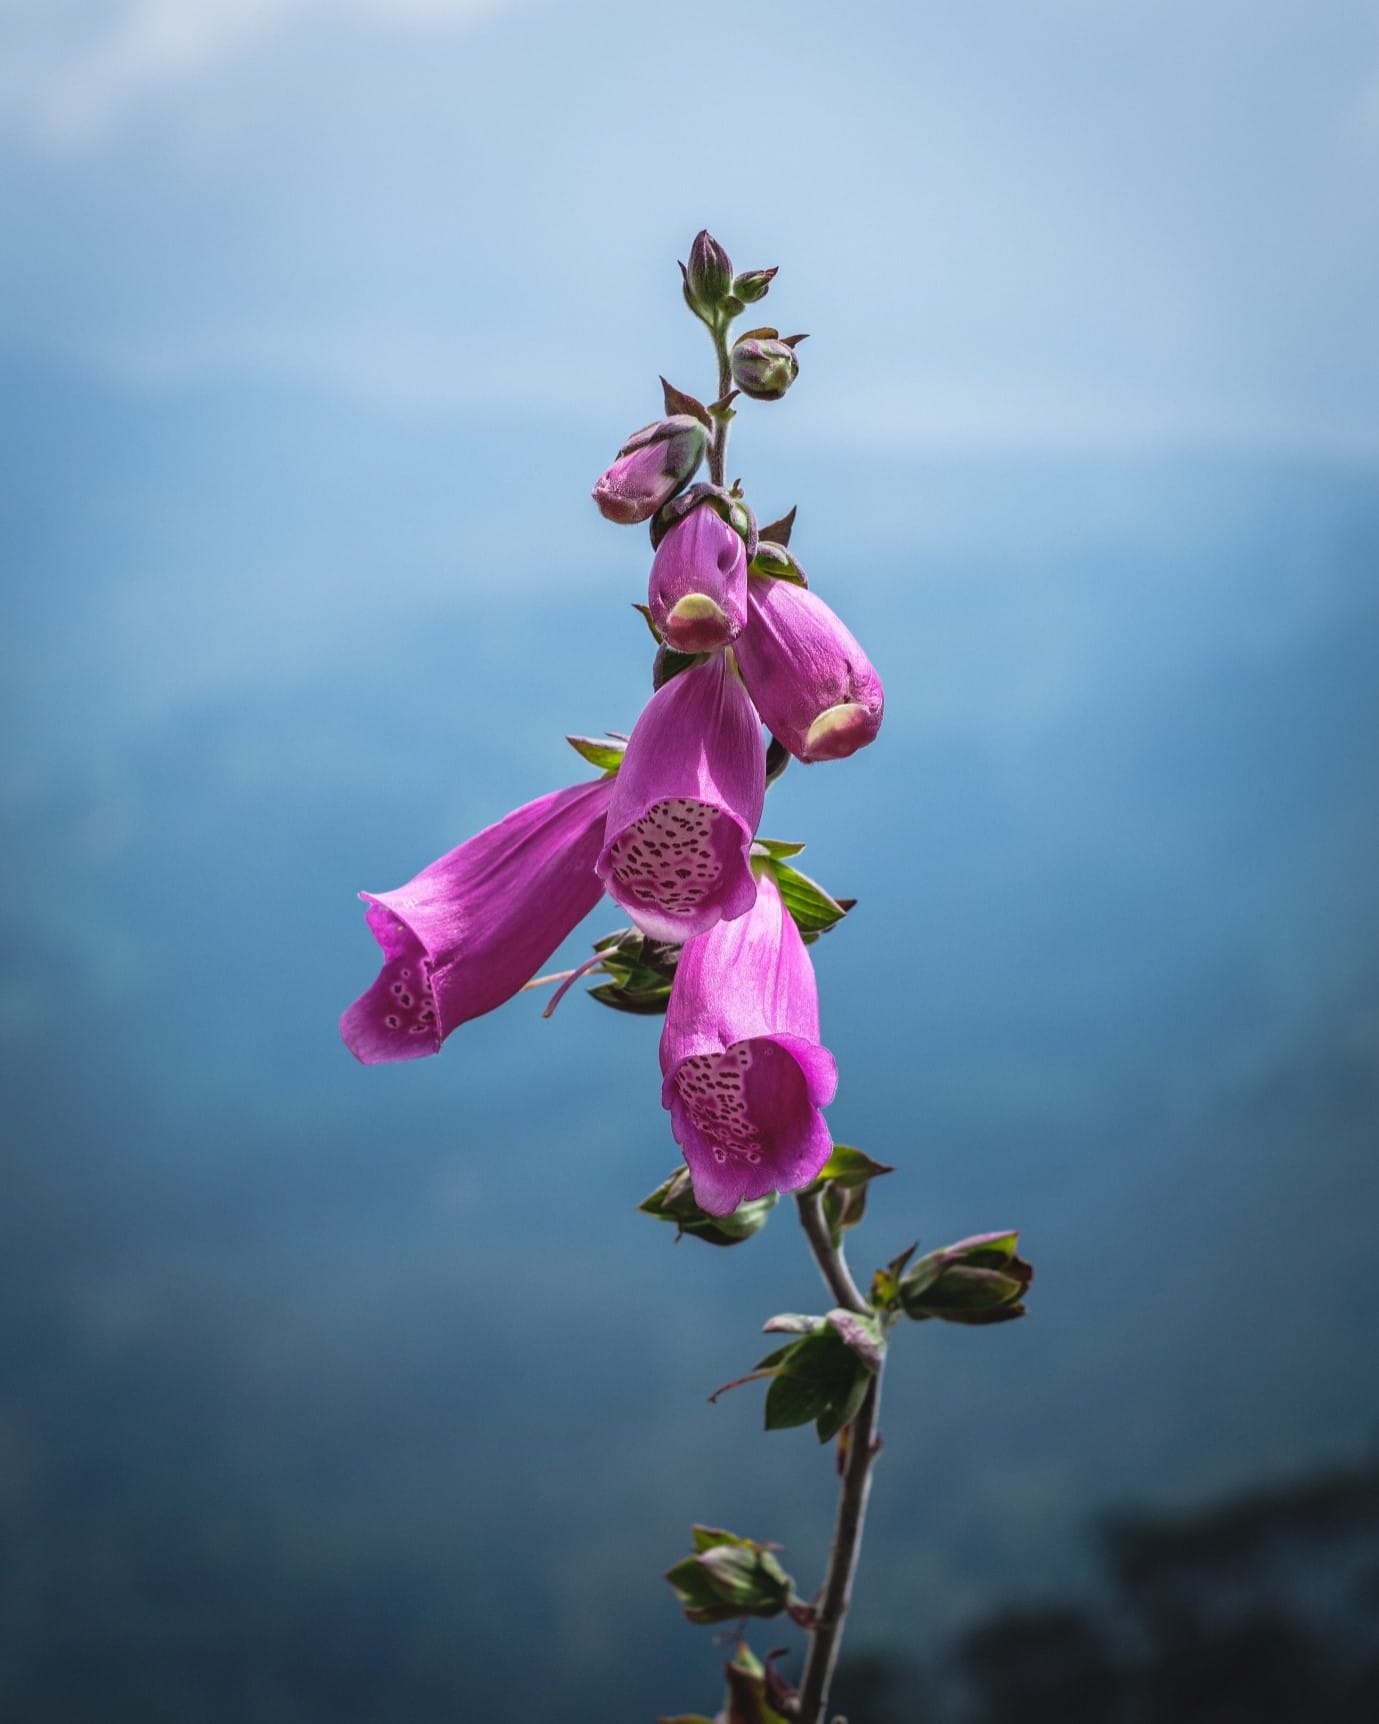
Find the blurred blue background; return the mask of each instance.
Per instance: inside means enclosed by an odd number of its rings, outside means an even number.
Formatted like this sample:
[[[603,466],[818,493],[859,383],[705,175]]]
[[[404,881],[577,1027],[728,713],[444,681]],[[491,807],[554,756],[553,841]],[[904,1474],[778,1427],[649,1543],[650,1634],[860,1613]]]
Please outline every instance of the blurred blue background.
[[[30,1721],[627,1720],[717,1707],[719,1648],[680,1621],[661,1575],[699,1518],[779,1541],[806,1591],[819,1575],[833,1507],[832,1460],[807,1431],[762,1437],[758,1391],[704,1399],[758,1356],[763,1318],[823,1298],[787,1209],[746,1249],[714,1252],[633,1212],[676,1160],[658,1098],[656,1023],[615,1017],[575,993],[548,1024],[530,996],[461,1031],[434,1062],[365,1071],[344,1053],[334,1023],[377,966],[355,891],[390,887],[506,809],[583,774],[561,733],[630,728],[648,689],[644,534],[604,524],[587,493],[623,436],[658,412],[657,371],[699,394],[712,387],[709,343],[681,306],[675,261],[707,223],[744,267],[779,264],[769,320],[813,333],[786,403],[744,406],[729,459],[764,519],[800,504],[794,549],[887,678],[888,721],[876,746],[847,764],[789,771],[771,796],[765,830],[810,844],[804,865],[859,908],[816,949],[826,1034],[842,1068],[834,1134],[896,1164],[852,1250],[864,1270],[905,1244],[1018,1225],[1039,1272],[1029,1321],[988,1332],[924,1327],[897,1347],[852,1647],[924,1666],[1009,1597],[1100,1597],[1087,1522],[1118,1503],[1169,1514],[1357,1462],[1379,1426],[1370,1308],[1379,1126],[1379,227],[1379,9],[1349,0],[1059,0],[835,6],[748,0],[728,16],[602,0],[6,0],[0,7],[0,562],[4,575],[4,1146],[0,1166],[0,1714]],[[568,947],[573,961],[619,919],[600,911]]]

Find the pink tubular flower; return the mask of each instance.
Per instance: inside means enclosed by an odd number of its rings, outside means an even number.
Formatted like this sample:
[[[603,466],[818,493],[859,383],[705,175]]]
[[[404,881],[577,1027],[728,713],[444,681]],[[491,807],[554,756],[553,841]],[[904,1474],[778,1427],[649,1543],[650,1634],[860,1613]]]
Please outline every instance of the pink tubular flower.
[[[750,695],[768,729],[793,756],[806,763],[845,758],[874,739],[881,725],[884,695],[880,679],[860,645],[836,615],[812,592],[786,580],[754,578],[749,582],[748,623],[734,649]]]
[[[772,878],[762,877],[751,913],[688,942],[680,955],[660,1045],[664,1103],[690,1171],[696,1203],[711,1216],[729,1215],[743,1201],[804,1187],[816,1177],[831,1152],[831,1134],[819,1110],[832,1100],[838,1083],[835,1059],[820,1043],[817,989],[809,954]]]
[[[667,531],[654,556],[649,583],[649,610],[665,641],[677,651],[698,654],[730,645],[747,622],[747,562],[744,541],[711,504],[700,504]]]
[[[591,493],[602,514],[614,523],[631,524],[645,521],[689,482],[707,450],[710,435],[696,417],[678,414],[635,431],[620,450],[618,459],[599,479]]]
[[[551,793],[516,810],[432,864],[402,888],[382,894],[363,893],[369,925],[385,958],[375,983],[341,1015],[340,1031],[350,1050],[365,1065],[433,1055],[454,1028],[502,1004],[523,986],[602,896],[595,868],[614,780],[602,779]]]
[[[765,794],[765,753],[759,721],[740,680],[720,652],[673,677],[654,693],[633,729],[616,779],[597,871],[610,895],[626,909],[639,928],[654,939],[677,944],[750,910],[757,893],[748,858]]]

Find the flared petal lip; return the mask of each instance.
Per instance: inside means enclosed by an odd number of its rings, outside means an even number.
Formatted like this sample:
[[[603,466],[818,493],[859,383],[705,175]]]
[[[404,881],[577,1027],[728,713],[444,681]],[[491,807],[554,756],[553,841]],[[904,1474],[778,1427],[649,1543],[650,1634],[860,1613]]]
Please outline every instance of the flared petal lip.
[[[662,1107],[673,1112],[679,1103],[676,1079],[682,1064],[688,1059],[709,1054],[721,1054],[748,1041],[772,1041],[797,1060],[804,1076],[810,1103],[815,1109],[828,1106],[836,1095],[838,1076],[836,1059],[827,1048],[798,1036],[757,1031],[730,1043],[710,1035],[691,1037],[678,1048],[675,1060],[663,1068]]]
[[[706,932],[720,921],[731,921],[748,912],[756,901],[757,885],[748,860],[754,833],[732,809],[704,799],[705,805],[717,808],[721,818],[729,819],[738,830],[741,865],[738,879],[691,914],[674,916],[653,905],[630,903],[620,893],[610,862],[612,849],[625,832],[631,830],[662,797],[652,795],[620,831],[606,833],[604,845],[595,866],[597,875],[608,895],[624,909],[644,935],[664,943],[677,945]]]

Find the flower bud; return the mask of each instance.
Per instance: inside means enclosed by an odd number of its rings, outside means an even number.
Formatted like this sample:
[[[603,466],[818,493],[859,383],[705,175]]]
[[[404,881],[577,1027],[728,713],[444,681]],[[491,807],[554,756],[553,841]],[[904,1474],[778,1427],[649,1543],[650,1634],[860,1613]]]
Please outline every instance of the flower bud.
[[[764,297],[768,291],[771,281],[779,270],[772,268],[746,272],[737,276],[732,285],[732,295],[746,304],[755,303]]]
[[[743,540],[710,503],[703,503],[674,525],[663,537],[654,558],[650,575],[648,601],[652,618],[667,645],[678,652],[699,654],[730,645],[747,622],[747,561]]]
[[[749,582],[747,627],[733,645],[739,668],[759,714],[770,731],[796,758],[806,763],[845,758],[873,740],[880,727],[883,710],[883,685],[861,646],[837,616],[813,592],[786,579],[751,578]]]
[[[771,1548],[720,1529],[698,1526],[693,1529],[695,1552],[668,1571],[666,1577],[676,1592],[687,1620],[700,1624],[728,1621],[748,1615],[771,1617],[779,1614],[796,1600],[793,1581],[780,1565]]]
[[[715,320],[725,299],[731,294],[733,286],[733,270],[731,260],[724,249],[707,230],[701,230],[694,240],[685,272],[685,292],[687,301],[696,314],[709,323]]]
[[[696,417],[683,413],[643,427],[621,447],[618,458],[596,483],[592,495],[603,516],[620,524],[634,524],[648,519],[665,503],[683,489],[698,468],[708,447],[709,433]]]
[[[919,1259],[901,1276],[898,1292],[905,1315],[917,1320],[934,1318],[974,1326],[1006,1321],[1026,1314],[1021,1301],[1033,1278],[1033,1267],[1017,1255],[1018,1233],[992,1233],[969,1238]]]
[[[792,346],[786,341],[773,337],[744,336],[735,343],[731,351],[730,360],[733,381],[742,392],[752,398],[762,400],[776,400],[782,398],[798,374],[799,364]]]

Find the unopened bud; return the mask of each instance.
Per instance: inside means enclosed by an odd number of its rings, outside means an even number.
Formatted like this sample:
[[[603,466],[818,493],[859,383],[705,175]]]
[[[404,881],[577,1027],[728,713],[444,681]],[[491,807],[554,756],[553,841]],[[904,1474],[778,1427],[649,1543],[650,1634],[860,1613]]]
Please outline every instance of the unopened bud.
[[[623,446],[616,460],[595,485],[592,495],[604,517],[619,524],[634,524],[649,519],[660,507],[684,488],[700,465],[708,446],[709,433],[696,417],[682,413],[641,428]]]
[[[776,400],[782,398],[799,373],[799,363],[791,343],[773,336],[765,337],[744,336],[733,345],[730,358],[733,381],[742,392],[752,398],[762,400]]]
[[[655,553],[650,576],[648,599],[651,616],[667,645],[683,653],[710,652],[732,643],[747,622],[747,559],[742,537],[725,522],[711,501],[705,501],[668,530]]]
[[[771,282],[778,271],[774,268],[746,272],[737,276],[732,283],[732,295],[746,304],[754,303],[765,297]]]
[[[686,1618],[693,1623],[704,1624],[732,1620],[748,1615],[771,1617],[783,1612],[795,1599],[794,1584],[769,1547],[715,1528],[697,1527],[693,1530],[696,1553],[674,1566],[665,1576],[677,1593]]]
[[[731,260],[724,249],[707,230],[701,230],[694,240],[685,272],[685,294],[690,307],[706,322],[714,322],[733,289],[733,270]]]
[[[907,1316],[919,1320],[934,1318],[969,1325],[982,1325],[1009,1320],[1026,1314],[1021,1301],[1033,1278],[1033,1267],[1017,1255],[1018,1233],[993,1233],[975,1236],[928,1255],[912,1264],[899,1281],[899,1298]]]

